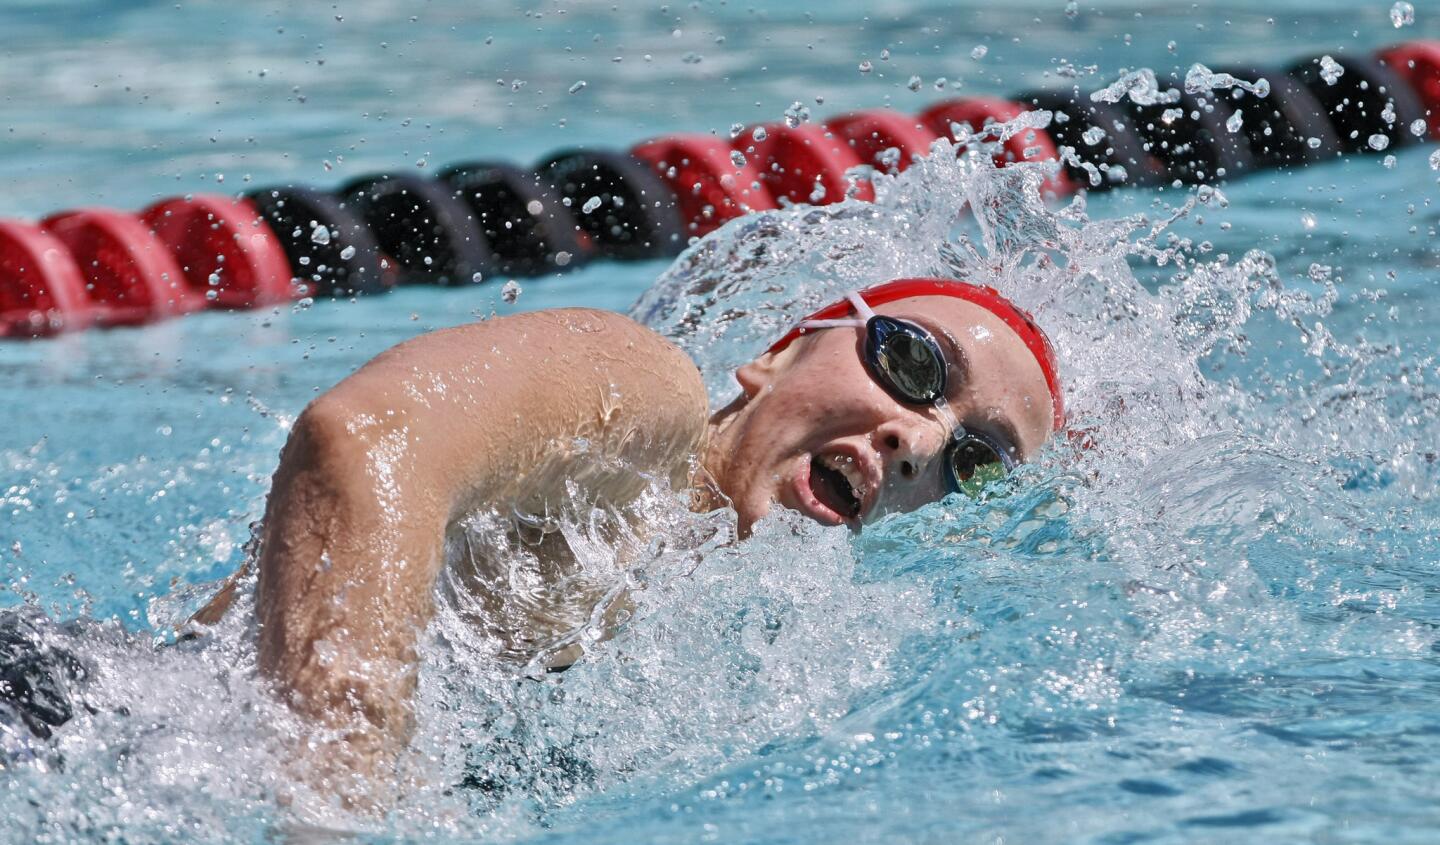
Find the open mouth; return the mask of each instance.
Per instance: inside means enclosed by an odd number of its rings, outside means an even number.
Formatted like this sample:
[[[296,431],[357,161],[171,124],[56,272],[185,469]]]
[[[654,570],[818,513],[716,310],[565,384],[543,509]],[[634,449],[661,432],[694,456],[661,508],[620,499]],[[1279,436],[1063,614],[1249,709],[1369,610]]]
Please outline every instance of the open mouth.
[[[810,485],[816,498],[820,503],[846,518],[855,518],[860,516],[866,489],[860,469],[849,457],[817,456],[812,459],[810,466]]]

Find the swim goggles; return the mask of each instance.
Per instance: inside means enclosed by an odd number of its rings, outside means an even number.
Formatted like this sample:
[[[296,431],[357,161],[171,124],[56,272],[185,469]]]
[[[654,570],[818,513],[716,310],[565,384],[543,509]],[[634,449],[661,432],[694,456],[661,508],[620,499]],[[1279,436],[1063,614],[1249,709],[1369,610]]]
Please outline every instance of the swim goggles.
[[[876,314],[872,306],[912,296],[942,295],[965,299],[986,308],[1015,330],[1039,362],[1054,404],[1056,429],[1063,425],[1063,412],[1051,345],[1031,319],[993,289],[951,280],[907,279],[848,293],[844,299],[801,321],[769,350],[775,353],[809,330],[846,327],[863,329],[865,336],[863,359],[870,376],[898,401],[908,405],[933,406],[951,433],[940,467],[946,490],[974,496],[987,484],[1007,474],[1019,463],[1014,456],[986,433],[967,430],[954,416],[946,400],[949,364],[938,342],[926,328],[901,318]],[[853,310],[856,316],[841,317]]]

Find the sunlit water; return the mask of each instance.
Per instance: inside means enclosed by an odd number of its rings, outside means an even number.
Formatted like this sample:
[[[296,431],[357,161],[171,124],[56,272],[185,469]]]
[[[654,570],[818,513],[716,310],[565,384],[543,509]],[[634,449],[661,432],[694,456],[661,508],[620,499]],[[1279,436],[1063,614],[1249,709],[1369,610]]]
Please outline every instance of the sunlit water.
[[[880,186],[880,202],[740,220],[674,263],[593,266],[562,277],[529,280],[513,306],[492,285],[228,315],[0,347],[0,387],[10,409],[0,444],[0,537],[8,604],[30,603],[33,625],[88,664],[84,709],[47,744],[6,738],[0,796],[7,840],[242,841],[345,833],[447,841],[1431,841],[1440,822],[1440,606],[1435,272],[1436,178],[1424,148],[1254,178],[1210,191],[1124,192],[1044,208],[1029,194],[1040,175],[938,159]],[[1057,343],[1073,421],[1089,448],[1059,442],[983,501],[950,501],[852,535],[779,514],[739,543],[727,514],[692,515],[671,492],[653,487],[632,510],[653,530],[633,536],[619,515],[574,508],[555,524],[596,606],[627,592],[626,620],[609,640],[582,616],[568,636],[588,653],[571,671],[549,677],[509,660],[446,599],[425,643],[418,734],[405,760],[397,807],[385,821],[354,816],[307,788],[293,748],[308,735],[257,683],[248,604],[207,639],[171,645],[170,628],[242,560],[290,421],[309,399],[385,347],[426,329],[530,308],[582,304],[630,311],[695,355],[717,402],[731,395],[729,372],[805,311],[850,287],[893,276],[944,273],[993,284],[1031,310]],[[4,69],[34,81],[0,103],[0,211],[30,216],[93,199],[133,206],[165,193],[292,178],[332,184],[368,169],[445,163],[493,151],[519,161],[579,139],[624,144],[666,129],[728,130],[729,122],[775,118],[796,99],[820,116],[886,102],[912,109],[948,93],[1002,93],[1041,83],[1059,60],[1100,66],[1092,91],[1125,67],[1287,59],[1315,49],[1368,49],[1395,38],[1386,3],[1144,10],[1106,3],[1068,18],[1059,0],[972,13],[918,3],[866,20],[866,4],[829,4],[814,25],[789,7],[616,10],[604,4],[523,12],[474,10],[467,4],[345,4],[311,10],[153,4],[8,5]],[[468,527],[473,541],[503,541],[481,515]],[[1435,35],[1423,8],[1403,36]]]

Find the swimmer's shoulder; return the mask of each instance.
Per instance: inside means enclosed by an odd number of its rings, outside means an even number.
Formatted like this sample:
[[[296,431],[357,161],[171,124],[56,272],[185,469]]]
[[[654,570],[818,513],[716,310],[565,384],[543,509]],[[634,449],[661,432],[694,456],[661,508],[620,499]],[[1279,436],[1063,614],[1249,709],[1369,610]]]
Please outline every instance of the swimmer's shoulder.
[[[685,394],[703,399],[705,392],[702,377],[694,361],[670,340],[626,315],[612,311],[577,307],[549,309],[503,318],[537,325],[543,330],[553,331],[562,344],[573,345],[587,357],[599,356],[601,361],[636,367],[649,374],[677,380],[677,387],[683,387]]]
[[[672,342],[629,317],[614,311],[579,307],[566,307],[540,310],[498,317],[431,332],[403,342],[376,357],[373,363],[383,363],[387,358],[405,357],[420,348],[436,350],[448,347],[456,351],[507,353],[523,349],[532,359],[548,353],[569,357],[586,357],[598,352],[646,361],[659,368],[672,369],[693,378],[693,384],[703,389],[703,382],[695,363]]]
[[[438,378],[451,385],[484,383],[485,390],[449,391],[448,396],[456,402],[469,395],[526,397],[532,411],[552,404],[563,418],[566,397],[593,397],[609,419],[612,415],[661,434],[683,435],[703,426],[708,417],[708,396],[697,365],[674,343],[621,313],[589,308],[555,308],[497,317],[420,335],[383,352],[336,388],[359,402],[371,402],[375,396],[384,396],[384,407],[396,407],[412,393],[423,392]]]
[[[586,308],[561,308],[534,312],[516,317],[529,317],[579,346],[586,361],[609,375],[613,384],[625,386],[628,391],[649,395],[649,402],[679,429],[703,428],[708,416],[708,397],[701,373],[692,359],[670,340],[627,316],[616,312]]]

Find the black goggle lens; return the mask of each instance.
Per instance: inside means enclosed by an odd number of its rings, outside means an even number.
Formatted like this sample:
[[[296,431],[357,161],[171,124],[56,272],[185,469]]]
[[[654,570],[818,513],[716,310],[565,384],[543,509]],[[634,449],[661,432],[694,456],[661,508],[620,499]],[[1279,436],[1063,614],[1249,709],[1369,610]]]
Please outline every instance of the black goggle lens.
[[[883,385],[899,398],[910,403],[930,403],[944,396],[946,381],[946,362],[935,340],[923,329],[910,323],[876,315],[868,322],[867,329],[868,363]]]
[[[1008,473],[1010,464],[992,444],[974,434],[967,434],[953,442],[947,450],[944,468],[948,485],[952,491],[975,497],[987,485],[1003,477]]]

